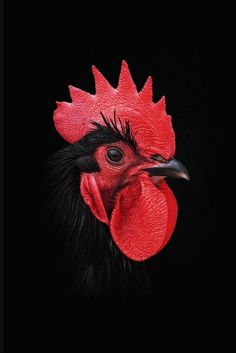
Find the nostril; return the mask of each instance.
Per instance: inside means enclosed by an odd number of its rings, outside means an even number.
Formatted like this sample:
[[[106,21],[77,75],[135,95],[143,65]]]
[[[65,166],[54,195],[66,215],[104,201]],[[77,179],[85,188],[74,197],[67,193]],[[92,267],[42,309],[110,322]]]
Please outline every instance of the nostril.
[[[152,155],[151,159],[152,159],[159,162],[164,163],[168,162],[167,161],[166,159],[159,154],[154,154],[156,155]]]

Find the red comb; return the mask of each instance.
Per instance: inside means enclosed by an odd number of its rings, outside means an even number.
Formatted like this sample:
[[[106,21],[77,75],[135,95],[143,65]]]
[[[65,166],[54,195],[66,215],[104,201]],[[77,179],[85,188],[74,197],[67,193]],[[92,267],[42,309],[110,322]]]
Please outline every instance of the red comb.
[[[125,120],[130,122],[132,129],[136,137],[138,131],[145,130],[145,125],[156,134],[155,142],[149,132],[147,137],[150,139],[150,145],[158,141],[162,144],[166,141],[169,146],[163,154],[173,154],[174,147],[174,133],[172,129],[170,116],[166,114],[165,105],[165,99],[163,96],[156,104],[152,100],[152,77],[148,78],[142,90],[138,92],[135,84],[131,76],[127,63],[123,60],[119,80],[118,86],[115,90],[94,65],[92,69],[95,81],[96,94],[94,95],[69,85],[70,94],[72,99],[72,103],[62,102],[57,102],[58,106],[54,113],[54,118],[55,126],[60,135],[68,142],[73,143],[79,140],[90,131],[93,129],[92,121],[96,121],[104,126],[104,122],[101,113],[109,119],[114,116],[114,111],[121,122]],[[164,139],[158,135],[158,131],[163,131],[164,128]],[[140,143],[142,144],[143,137],[140,136]]]

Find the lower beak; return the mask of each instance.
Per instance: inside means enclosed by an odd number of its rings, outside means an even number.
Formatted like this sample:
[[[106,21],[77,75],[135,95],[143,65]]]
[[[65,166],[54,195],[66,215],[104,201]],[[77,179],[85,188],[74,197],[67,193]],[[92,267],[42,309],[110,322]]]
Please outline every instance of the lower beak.
[[[177,178],[182,178],[190,181],[190,177],[188,171],[184,165],[179,161],[175,159],[171,159],[171,160],[165,163],[158,163],[158,165],[154,165],[154,166],[143,169],[143,170],[148,172],[150,176],[163,176]]]

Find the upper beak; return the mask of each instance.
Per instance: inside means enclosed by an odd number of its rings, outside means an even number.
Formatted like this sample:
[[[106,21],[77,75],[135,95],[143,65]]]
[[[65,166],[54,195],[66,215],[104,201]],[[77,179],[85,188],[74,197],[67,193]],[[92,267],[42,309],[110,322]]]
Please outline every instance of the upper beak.
[[[171,159],[171,160],[165,163],[160,163],[157,165],[152,166],[154,167],[149,167],[142,170],[149,172],[150,177],[151,176],[163,176],[177,178],[182,178],[190,181],[190,177],[188,171],[184,165],[179,161],[175,159]]]

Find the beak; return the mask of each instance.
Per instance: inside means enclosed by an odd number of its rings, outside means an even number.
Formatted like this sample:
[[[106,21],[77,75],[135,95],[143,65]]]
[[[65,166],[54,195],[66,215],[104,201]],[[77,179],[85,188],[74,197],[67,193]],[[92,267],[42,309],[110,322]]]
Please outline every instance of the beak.
[[[184,165],[179,161],[175,159],[171,159],[171,160],[165,163],[160,163],[151,167],[143,169],[145,171],[149,172],[150,177],[151,176],[163,176],[177,178],[182,178],[190,181],[190,177],[188,171]]]

